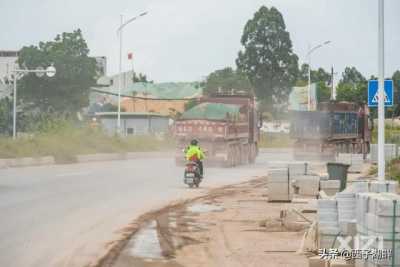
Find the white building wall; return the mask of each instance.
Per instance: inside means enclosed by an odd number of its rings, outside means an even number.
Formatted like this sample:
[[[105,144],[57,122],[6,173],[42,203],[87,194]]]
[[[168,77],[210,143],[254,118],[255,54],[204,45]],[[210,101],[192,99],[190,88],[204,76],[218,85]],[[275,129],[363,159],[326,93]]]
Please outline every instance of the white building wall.
[[[18,51],[0,51],[0,82],[4,82],[4,78],[6,77],[10,78],[12,73],[11,73],[14,68],[18,66],[16,62],[18,58],[17,55]]]

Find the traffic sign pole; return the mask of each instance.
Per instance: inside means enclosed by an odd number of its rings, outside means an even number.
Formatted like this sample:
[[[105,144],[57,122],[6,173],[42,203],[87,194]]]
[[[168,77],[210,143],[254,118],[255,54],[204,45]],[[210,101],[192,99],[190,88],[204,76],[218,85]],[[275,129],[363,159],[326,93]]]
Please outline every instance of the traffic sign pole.
[[[379,13],[378,46],[378,55],[379,77],[379,81],[378,92],[379,97],[378,102],[378,180],[382,181],[385,180],[385,127],[384,100],[384,39],[384,0],[379,0],[379,5],[378,9]]]

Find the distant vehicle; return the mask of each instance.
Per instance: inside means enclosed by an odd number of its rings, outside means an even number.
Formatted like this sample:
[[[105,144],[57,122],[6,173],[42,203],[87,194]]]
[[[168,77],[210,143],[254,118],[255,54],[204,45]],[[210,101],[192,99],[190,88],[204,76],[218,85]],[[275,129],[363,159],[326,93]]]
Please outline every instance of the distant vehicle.
[[[183,113],[181,117],[175,122],[174,129],[174,135],[177,141],[177,148],[176,161],[178,165],[183,164],[182,151],[192,139],[197,139],[202,149],[208,151],[205,162],[209,163],[231,167],[242,164],[254,163],[258,153],[259,131],[261,124],[260,117],[256,109],[256,101],[254,95],[243,93],[233,93],[229,94],[219,93],[211,96],[201,99],[199,104]]]
[[[191,188],[195,186],[198,187],[202,180],[200,173],[200,170],[196,162],[195,162],[189,161],[191,162],[187,162],[186,165],[184,175],[184,183],[188,185]]]
[[[340,102],[332,101],[319,104],[318,110],[314,111],[291,111],[291,121],[290,134],[291,138],[296,139],[294,150],[295,157],[302,158],[309,156],[316,155],[329,158],[333,157],[337,153],[353,153],[366,155],[370,152],[371,133],[373,126],[373,120],[370,118],[368,106],[349,102]]]
[[[268,133],[282,133],[289,134],[290,130],[290,123],[286,122],[275,121],[271,122],[264,122],[260,130],[263,132]]]

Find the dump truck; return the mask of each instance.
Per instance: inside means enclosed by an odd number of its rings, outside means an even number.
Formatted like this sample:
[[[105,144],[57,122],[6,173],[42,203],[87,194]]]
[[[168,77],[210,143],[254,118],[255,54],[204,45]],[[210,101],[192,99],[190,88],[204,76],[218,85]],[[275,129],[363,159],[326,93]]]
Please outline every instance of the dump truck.
[[[197,105],[186,111],[175,121],[173,132],[177,144],[176,151],[176,163],[181,166],[185,161],[183,152],[192,139],[198,139],[200,146],[206,153],[206,164],[230,167],[236,166],[242,164],[254,163],[258,152],[258,144],[260,136],[260,128],[262,124],[256,108],[256,100],[254,95],[246,93],[234,93],[226,94],[218,93],[201,99]]]
[[[295,139],[294,150],[294,154],[295,158],[302,159],[310,157],[315,157],[331,159],[338,153],[346,153],[363,154],[365,159],[370,150],[371,134],[373,127],[373,122],[370,116],[368,105],[349,102],[330,101],[320,103],[316,111],[290,111],[291,121],[290,132],[291,138]]]

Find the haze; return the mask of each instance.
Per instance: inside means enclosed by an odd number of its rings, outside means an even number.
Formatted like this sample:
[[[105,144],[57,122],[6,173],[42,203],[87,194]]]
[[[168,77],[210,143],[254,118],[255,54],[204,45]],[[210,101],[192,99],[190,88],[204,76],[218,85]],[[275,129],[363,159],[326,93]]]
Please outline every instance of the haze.
[[[354,65],[368,77],[377,73],[377,0],[287,0],[265,1],[253,0],[249,1],[211,0],[195,1],[191,0],[149,1],[142,0],[130,1],[126,0],[104,1],[88,0],[84,1],[72,0],[67,1],[53,0],[34,1],[30,0],[0,1],[2,33],[0,37],[0,49],[18,50],[23,46],[53,39],[56,34],[81,27],[93,56],[106,56],[108,60],[108,75],[118,72],[118,40],[116,32],[119,22],[119,14],[123,12],[128,18],[148,10],[148,15],[126,27],[124,39],[124,71],[132,68],[125,55],[130,51],[134,53],[134,70],[145,73],[152,79],[158,82],[167,81],[190,81],[202,79],[212,71],[228,66],[235,66],[235,58],[240,47],[240,39],[244,25],[261,5],[275,6],[282,12],[293,42],[294,49],[302,63],[305,59],[308,44],[314,45],[330,39],[333,43],[313,54],[312,68],[322,66],[328,70],[332,64],[340,74],[347,65]],[[386,76],[391,75],[395,69],[399,69],[399,55],[400,37],[398,27],[400,20],[398,13],[400,2],[396,0],[386,0]]]

